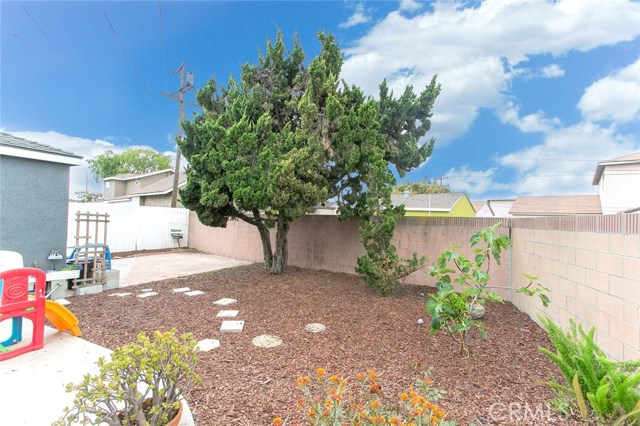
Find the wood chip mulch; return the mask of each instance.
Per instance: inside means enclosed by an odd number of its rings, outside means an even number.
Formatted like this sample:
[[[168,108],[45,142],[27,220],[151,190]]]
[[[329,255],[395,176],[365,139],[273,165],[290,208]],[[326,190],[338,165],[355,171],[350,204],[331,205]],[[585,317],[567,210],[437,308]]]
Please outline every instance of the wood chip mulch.
[[[394,402],[428,367],[433,367],[432,380],[435,386],[448,392],[441,403],[450,418],[462,425],[585,425],[574,420],[561,418],[552,411],[548,417],[546,401],[554,396],[550,389],[537,383],[559,374],[554,365],[537,351],[539,346],[552,347],[545,332],[510,303],[489,305],[484,320],[489,329],[487,341],[476,341],[471,358],[460,359],[454,342],[442,332],[429,336],[429,319],[424,310],[425,293],[433,290],[426,287],[406,286],[392,297],[384,298],[365,286],[358,276],[290,267],[286,275],[270,276],[259,263],[115,290],[95,295],[72,298],[70,308],[78,318],[85,339],[112,349],[135,340],[139,332],[165,331],[175,327],[180,333],[192,332],[197,339],[219,339],[222,347],[202,354],[196,370],[203,382],[187,397],[198,426],[236,425],[251,426],[270,425],[276,415],[293,420],[301,418],[294,405],[300,396],[295,383],[296,376],[313,375],[316,368],[322,367],[332,374],[351,376],[372,369],[379,373],[384,397]],[[215,316],[222,309],[239,309],[237,320],[245,320],[244,332],[237,334],[219,333],[221,319]],[[261,334],[278,335],[285,343],[275,348],[259,348],[252,345],[252,339]],[[171,292],[177,286],[205,291],[203,295],[192,297]],[[327,326],[322,333],[309,333],[303,326],[316,322]],[[160,295],[143,299],[134,297],[143,288],[151,288]],[[225,307],[213,305],[214,301],[225,297],[237,299],[238,303]],[[134,295],[124,297],[108,297],[111,292],[131,291]],[[420,317],[426,322],[418,325]]]

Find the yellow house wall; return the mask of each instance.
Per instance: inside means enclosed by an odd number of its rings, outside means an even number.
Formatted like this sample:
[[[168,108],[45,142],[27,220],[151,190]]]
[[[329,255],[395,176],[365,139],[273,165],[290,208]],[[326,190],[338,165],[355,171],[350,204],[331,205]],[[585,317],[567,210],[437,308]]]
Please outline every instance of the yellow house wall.
[[[405,217],[475,217],[475,211],[471,203],[467,197],[463,196],[452,208],[451,212],[439,212],[417,211],[413,211],[405,210]]]

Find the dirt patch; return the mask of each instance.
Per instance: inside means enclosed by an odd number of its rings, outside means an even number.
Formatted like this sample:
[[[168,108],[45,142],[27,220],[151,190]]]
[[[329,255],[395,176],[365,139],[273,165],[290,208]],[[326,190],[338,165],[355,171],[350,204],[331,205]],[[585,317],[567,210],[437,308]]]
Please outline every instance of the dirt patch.
[[[222,347],[201,354],[197,371],[204,381],[191,394],[189,400],[198,426],[239,425],[252,426],[269,425],[276,415],[293,420],[301,418],[294,406],[299,396],[295,382],[296,377],[313,373],[316,368],[323,367],[329,372],[347,376],[373,368],[380,374],[384,397],[392,401],[429,367],[433,367],[433,383],[448,393],[441,405],[461,425],[514,425],[585,424],[558,418],[524,417],[525,409],[543,409],[552,392],[537,382],[557,373],[553,364],[538,352],[538,346],[552,347],[545,332],[510,303],[490,305],[485,317],[490,340],[477,342],[471,359],[459,359],[455,343],[446,335],[429,336],[424,306],[426,288],[409,286],[390,298],[382,298],[366,287],[357,276],[295,268],[281,276],[270,275],[259,264],[255,264],[157,282],[149,285],[160,295],[144,299],[133,297],[109,297],[108,293],[74,298],[71,309],[78,318],[86,339],[110,348],[134,341],[137,333],[177,328],[179,332],[192,332],[197,339],[217,338]],[[238,299],[232,308],[241,310],[236,319],[245,321],[244,332],[237,334],[221,334],[219,329],[222,319],[215,316],[221,308],[212,303],[223,297]],[[278,335],[284,344],[271,348],[257,348],[252,343],[253,338],[263,334]],[[171,288],[187,287],[207,293],[194,297],[173,293]],[[327,329],[320,333],[309,333],[304,325],[316,322],[324,324]],[[509,403],[521,412],[508,417]],[[420,318],[426,319],[424,325],[417,324]]]

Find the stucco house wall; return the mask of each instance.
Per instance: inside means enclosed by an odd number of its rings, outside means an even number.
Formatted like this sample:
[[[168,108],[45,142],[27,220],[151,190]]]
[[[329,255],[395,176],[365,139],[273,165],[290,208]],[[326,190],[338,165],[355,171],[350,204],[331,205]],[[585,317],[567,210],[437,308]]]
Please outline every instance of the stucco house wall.
[[[23,257],[25,266],[35,266],[45,269],[53,269],[54,263],[46,258],[53,248],[65,254],[69,189],[69,165],[0,155],[0,249],[19,252]],[[56,267],[61,267],[61,261],[57,261]]]
[[[602,211],[603,214],[615,214],[621,211],[631,208],[640,207],[640,163],[633,164],[607,165],[604,170],[598,186],[598,191],[600,196]]]

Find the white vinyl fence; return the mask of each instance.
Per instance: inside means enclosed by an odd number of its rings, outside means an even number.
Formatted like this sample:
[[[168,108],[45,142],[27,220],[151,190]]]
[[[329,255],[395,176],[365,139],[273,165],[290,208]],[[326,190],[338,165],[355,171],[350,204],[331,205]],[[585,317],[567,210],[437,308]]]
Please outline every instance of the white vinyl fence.
[[[112,252],[173,248],[178,247],[178,243],[171,235],[171,229],[179,229],[184,236],[179,241],[181,247],[188,247],[188,234],[189,210],[182,208],[175,208],[136,206],[129,203],[87,203],[69,202],[67,242],[68,253],[72,250],[76,243],[75,239],[77,230],[76,217],[76,212],[109,213],[109,219],[106,242]],[[95,242],[95,226],[91,226],[89,232],[93,237],[88,243]],[[80,235],[86,235],[86,229],[81,229]],[[97,240],[102,242],[103,238],[102,233]],[[104,232],[101,226],[99,232]],[[86,240],[81,240],[81,245]]]

